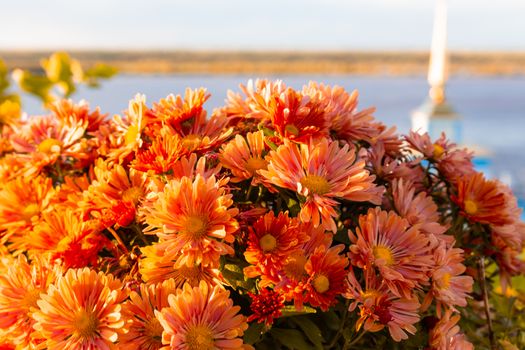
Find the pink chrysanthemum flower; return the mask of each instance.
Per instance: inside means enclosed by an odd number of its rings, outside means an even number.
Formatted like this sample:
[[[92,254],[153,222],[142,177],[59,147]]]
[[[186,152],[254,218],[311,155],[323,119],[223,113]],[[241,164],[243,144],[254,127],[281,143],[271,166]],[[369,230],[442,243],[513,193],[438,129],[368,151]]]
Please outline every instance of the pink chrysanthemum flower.
[[[109,349],[119,340],[119,335],[125,331],[125,322],[121,313],[121,304],[127,296],[123,290],[121,282],[108,275],[85,268],[83,269],[71,269],[62,277],[49,287],[46,294],[41,294],[41,298],[37,303],[40,309],[34,313],[33,317],[36,321],[34,327],[46,340],[47,349]]]
[[[354,243],[350,247],[350,256],[352,264],[364,269],[376,268],[384,279],[386,284],[396,295],[410,298],[414,288],[419,288],[428,282],[428,272],[434,265],[434,258],[430,250],[430,242],[427,236],[419,232],[418,227],[409,227],[408,222],[393,212],[387,212],[377,209],[370,209],[366,215],[359,216],[359,226],[356,230],[356,236],[349,231],[350,240]]]
[[[6,265],[1,268],[2,273],[0,276],[0,328],[5,334],[4,339],[8,339],[21,348],[32,348],[43,340],[41,335],[35,333],[33,327],[35,322],[31,315],[38,309],[37,301],[40,299],[40,293],[45,293],[49,285],[53,283],[61,275],[61,270],[58,266],[54,266],[44,258],[36,257],[29,263],[24,255],[19,255],[16,259],[7,261],[1,263]]]
[[[356,324],[356,330],[359,331],[363,327],[365,331],[376,332],[388,327],[389,332],[393,340],[397,342],[408,338],[407,332],[414,335],[416,331],[414,324],[420,321],[420,317],[418,313],[420,305],[417,299],[409,298],[404,298],[394,295],[386,284],[379,282],[373,271],[365,270],[365,288],[363,289],[357,280],[351,268],[348,277],[349,292],[345,295],[349,299],[354,300],[351,304],[349,310],[352,311],[359,307],[359,318]]]
[[[239,210],[231,207],[233,203],[232,196],[225,193],[225,188],[219,187],[214,177],[205,180],[201,175],[197,175],[194,181],[184,176],[180,181],[173,180],[168,183],[145,217],[149,233],[154,233],[161,239],[161,243],[168,253],[178,257],[177,262],[178,267],[185,265],[189,267],[194,265],[217,266],[221,255],[234,253],[231,244],[234,240],[234,233],[239,229],[239,224],[234,218]]]
[[[155,313],[164,329],[162,339],[163,344],[167,345],[172,349],[186,349],[190,350],[205,349],[220,349],[243,350],[243,335],[248,326],[245,317],[239,314],[240,306],[233,306],[233,302],[229,297],[229,292],[219,287],[210,288],[206,283],[202,283],[197,287],[192,288],[188,285],[168,297],[169,306]]]
[[[341,149],[337,143],[324,139],[315,143],[297,145],[287,141],[275,151],[270,152],[268,169],[259,171],[268,187],[276,186],[294,191],[307,199],[301,208],[300,217],[303,222],[312,222],[316,226],[323,225],[326,229],[336,232],[337,228],[333,218],[338,216],[335,208],[338,204],[337,199],[355,201],[369,201],[375,204],[380,204],[383,188],[377,186],[373,183],[375,176],[371,175],[364,168],[365,164],[364,160],[356,160],[355,150],[346,145]]]
[[[438,222],[440,218],[437,206],[434,202],[431,197],[427,196],[425,192],[420,192],[416,194],[414,185],[406,180],[401,179],[392,181],[392,194],[396,211],[399,215],[407,220],[413,226],[417,225],[422,233],[433,236],[439,240],[443,240],[450,245],[454,238],[445,234],[447,228]]]
[[[120,337],[119,344],[122,347],[128,349],[153,350],[157,350],[163,347],[162,340],[163,327],[155,315],[155,311],[161,311],[164,307],[168,307],[168,296],[175,293],[177,289],[174,280],[171,279],[155,285],[148,285],[141,284],[138,291],[131,291],[129,300],[123,304],[122,313],[123,318],[127,320],[126,328],[129,330]]]
[[[463,307],[467,305],[467,298],[472,291],[473,281],[471,276],[461,275],[465,272],[466,268],[462,263],[464,261],[463,254],[463,250],[458,248],[448,248],[442,243],[434,252],[436,264],[436,268],[431,273],[432,284],[431,289],[424,302],[423,310],[427,308],[431,301],[433,296],[438,302],[438,317],[441,313],[441,304],[454,309],[455,305]]]
[[[237,182],[253,178],[252,185],[256,185],[258,182],[257,180],[260,175],[256,172],[259,170],[266,170],[268,162],[264,158],[265,149],[264,132],[260,131],[252,133],[247,133],[246,138],[238,135],[231,141],[222,147],[219,159],[222,165],[230,170],[234,176],[230,181]]]
[[[460,314],[453,314],[452,310],[447,310],[444,315],[430,331],[429,334],[429,345],[432,350],[474,350],[474,345],[466,340],[464,334],[460,333],[460,329],[457,324],[460,319]]]
[[[319,84],[311,82],[303,88],[303,93],[312,97],[321,96],[321,100],[324,105],[324,110],[330,123],[330,129],[334,131],[339,139],[342,139],[348,142],[353,142],[364,141],[371,143],[382,131],[382,127],[381,123],[377,122],[372,115],[376,108],[369,108],[359,112],[357,111],[358,97],[358,93],[356,89],[349,94],[343,87],[335,86],[331,87],[323,84]]]

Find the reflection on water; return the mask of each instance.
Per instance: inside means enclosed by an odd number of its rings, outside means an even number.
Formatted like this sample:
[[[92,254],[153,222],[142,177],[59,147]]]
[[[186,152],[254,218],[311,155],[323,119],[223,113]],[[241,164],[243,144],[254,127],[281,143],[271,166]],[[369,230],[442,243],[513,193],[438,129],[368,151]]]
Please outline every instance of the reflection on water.
[[[525,152],[520,151],[525,147],[525,77],[501,77],[495,78],[473,77],[460,77],[451,79],[447,87],[448,99],[451,104],[463,118],[463,140],[468,145],[477,145],[492,151],[492,175],[509,179],[515,191],[525,198]],[[149,102],[155,101],[171,93],[182,94],[186,87],[196,88],[205,87],[213,94],[208,103],[208,111],[223,104],[228,89],[237,90],[240,83],[246,83],[250,76],[240,75],[217,76],[179,75],[121,75],[109,81],[104,82],[101,89],[91,90],[82,87],[73,98],[77,99],[84,98],[94,106],[99,105],[103,112],[118,113],[127,107],[128,100],[138,92],[146,94]],[[422,102],[428,89],[425,77],[384,77],[327,75],[311,76],[294,75],[296,76],[270,76],[269,79],[282,79],[288,85],[298,89],[311,80],[333,85],[339,85],[349,90],[358,89],[360,93],[360,107],[364,108],[373,105],[377,107],[376,117],[388,125],[397,125],[399,132],[406,132],[410,126],[410,113]],[[40,110],[38,102],[26,97],[25,109],[32,114]]]

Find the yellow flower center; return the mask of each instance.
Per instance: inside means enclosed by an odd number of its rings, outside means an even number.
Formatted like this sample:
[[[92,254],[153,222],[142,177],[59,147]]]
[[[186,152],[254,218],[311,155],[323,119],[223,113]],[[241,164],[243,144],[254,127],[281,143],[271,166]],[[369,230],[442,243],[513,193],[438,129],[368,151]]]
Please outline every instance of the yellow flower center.
[[[34,203],[31,203],[24,208],[22,214],[25,220],[29,222],[33,217],[38,215],[40,211],[40,209],[38,205]]]
[[[260,240],[260,246],[264,253],[269,252],[275,249],[277,245],[277,241],[275,237],[273,235],[269,234],[265,234]]]
[[[187,331],[185,339],[186,340],[186,344],[189,350],[211,350],[215,348],[215,344],[213,334],[209,327],[202,325],[197,325],[195,326],[191,326]]]
[[[445,273],[442,277],[442,278],[439,284],[440,289],[448,289],[450,285],[451,275],[450,273]]]
[[[445,150],[442,146],[438,144],[434,144],[433,147],[433,156],[435,159],[439,159],[443,154],[445,151]]]
[[[136,205],[138,203],[139,199],[142,195],[142,190],[138,187],[132,187],[125,190],[122,194],[122,199],[125,201],[130,202]]]
[[[193,150],[197,148],[201,143],[201,139],[198,135],[192,134],[186,136],[182,139],[182,143],[184,147],[190,150]]]
[[[370,299],[375,299],[377,298],[382,294],[377,291],[378,290],[370,289],[369,289],[364,292],[361,292],[361,296],[363,300],[364,301]]]
[[[324,293],[329,290],[330,284],[329,280],[325,275],[319,274],[321,275],[316,276],[313,281],[313,285],[315,289],[318,293]]]
[[[91,338],[97,334],[98,324],[99,322],[95,314],[87,312],[85,309],[81,309],[77,314],[74,319],[73,327],[75,331],[80,337],[85,338]]]
[[[286,132],[295,136],[298,136],[299,134],[299,129],[293,124],[289,124],[285,126],[285,130]]]
[[[198,284],[201,278],[201,271],[198,267],[194,266],[189,267],[184,265],[177,269],[177,271],[179,278],[176,278],[176,280],[182,280],[189,283],[193,286]]]
[[[380,259],[384,260],[387,266],[392,266],[395,262],[391,249],[387,247],[382,245],[378,245],[378,246],[373,247],[373,252],[375,259]]]
[[[471,215],[475,214],[478,210],[478,207],[475,201],[469,200],[465,200],[464,205],[466,213]]]
[[[266,169],[267,165],[267,161],[258,157],[250,157],[247,161],[245,167],[248,172],[252,175],[253,175],[257,172],[255,171],[262,169]]]
[[[308,189],[308,191],[314,194],[321,195],[328,193],[330,190],[330,185],[324,177],[316,175],[307,175],[300,180],[301,184]]]
[[[195,238],[199,238],[205,235],[207,231],[207,229],[208,223],[206,219],[200,216],[194,215],[192,216],[187,217],[184,225],[186,233],[190,235]]]
[[[161,344],[162,338],[163,328],[157,318],[153,317],[152,317],[145,322],[144,327],[144,334],[153,342]]]
[[[302,252],[298,252],[291,255],[285,264],[284,268],[285,275],[289,278],[295,280],[299,280],[306,274],[305,267],[307,260]]]
[[[48,138],[43,141],[37,146],[37,150],[42,153],[49,153],[47,154],[54,153],[60,153],[61,149],[62,149],[63,143],[60,141],[56,139],[52,138]]]
[[[140,133],[138,126],[139,125],[130,125],[125,135],[125,143],[126,145],[130,145],[137,141],[138,138]]]

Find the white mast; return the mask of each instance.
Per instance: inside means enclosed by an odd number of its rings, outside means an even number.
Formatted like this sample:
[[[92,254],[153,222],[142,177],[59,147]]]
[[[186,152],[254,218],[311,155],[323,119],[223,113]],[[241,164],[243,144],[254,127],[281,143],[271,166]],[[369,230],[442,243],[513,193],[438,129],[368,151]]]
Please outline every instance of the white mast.
[[[412,129],[421,133],[428,132],[433,139],[437,139],[443,130],[450,139],[457,142],[461,142],[461,126],[459,122],[460,117],[456,114],[447,102],[445,98],[445,87],[448,77],[448,70],[449,60],[447,46],[447,4],[446,0],[436,0],[436,4],[433,29],[433,33],[428,74],[428,82],[430,86],[429,95],[427,99],[412,115]]]
[[[428,81],[431,87],[429,93],[431,99],[436,103],[441,103],[444,99],[444,90],[447,78],[448,78],[448,63],[447,40],[447,7],[446,0],[437,0],[435,13],[432,43],[430,57],[428,76]]]

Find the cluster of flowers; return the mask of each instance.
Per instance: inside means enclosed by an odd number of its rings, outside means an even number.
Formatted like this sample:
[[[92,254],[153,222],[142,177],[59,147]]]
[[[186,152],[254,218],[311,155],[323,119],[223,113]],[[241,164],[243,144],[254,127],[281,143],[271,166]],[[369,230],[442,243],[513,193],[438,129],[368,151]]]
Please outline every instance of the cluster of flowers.
[[[291,307],[297,315],[307,308],[323,312],[345,304],[344,314],[355,315],[354,332],[385,332],[397,343],[420,331],[427,331],[430,349],[468,349],[472,346],[458,327],[459,307],[465,307],[476,276],[478,258],[495,260],[503,284],[525,271],[525,263],[518,257],[524,247],[525,229],[516,200],[506,185],[486,179],[472,168],[472,154],[441,138],[433,142],[427,134],[411,133],[403,138],[372,117],[373,109],[357,111],[357,93],[312,82],[299,92],[279,82],[262,80],[241,87],[242,94],[230,92],[224,107],[214,110],[209,118],[203,105],[209,96],[204,89],[186,90],[184,97],[171,95],[147,107],[144,96],[137,95],[125,113],[109,118],[82,102],[61,101],[54,104],[49,114],[2,124],[0,147],[0,338],[4,349],[252,349],[243,337],[250,324],[265,324],[265,332]],[[417,329],[420,319],[434,317],[427,329]]]

